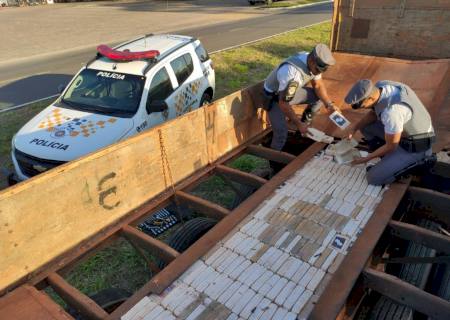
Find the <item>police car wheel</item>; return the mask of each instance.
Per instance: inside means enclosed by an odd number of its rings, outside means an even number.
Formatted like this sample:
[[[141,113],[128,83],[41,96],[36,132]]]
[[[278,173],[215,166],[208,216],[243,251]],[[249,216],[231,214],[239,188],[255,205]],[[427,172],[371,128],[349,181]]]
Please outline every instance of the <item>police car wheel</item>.
[[[205,94],[204,92],[200,101],[200,107],[206,106],[206,105],[210,104],[212,100],[211,96],[207,93],[205,91]]]
[[[12,186],[18,183],[19,182],[14,173],[12,173],[8,175],[7,180],[9,186]]]

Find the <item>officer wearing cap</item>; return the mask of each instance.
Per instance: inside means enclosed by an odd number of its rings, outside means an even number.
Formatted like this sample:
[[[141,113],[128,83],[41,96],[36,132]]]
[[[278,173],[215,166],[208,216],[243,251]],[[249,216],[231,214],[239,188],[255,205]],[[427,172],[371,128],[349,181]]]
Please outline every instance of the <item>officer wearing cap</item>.
[[[286,121],[286,116],[293,122],[301,133],[306,133],[308,126],[312,120],[314,114],[318,113],[323,104],[331,111],[337,109],[329,97],[323,82],[321,78],[321,74],[326,71],[328,67],[334,65],[335,61],[329,48],[324,44],[318,44],[310,53],[306,52],[300,52],[286,59],[271,72],[265,81],[264,86],[264,93],[270,99],[270,103],[266,106],[273,131],[273,136],[271,144],[271,148],[278,150],[282,149],[286,141],[288,132]],[[299,104],[307,104],[307,107],[303,113],[301,121],[295,114],[291,106]],[[310,81],[313,88],[305,87]]]
[[[431,118],[427,110],[415,93],[410,87],[404,84],[392,81],[380,81],[374,84],[369,80],[365,79],[357,82],[350,90],[345,98],[345,102],[355,109],[365,108],[372,110],[363,121],[359,123],[355,131],[359,129],[364,136],[372,152],[366,157],[355,159],[352,164],[361,164],[378,157],[382,157],[381,161],[369,169],[367,176],[368,183],[375,185],[387,184],[393,182],[398,173],[432,155],[431,145],[435,140],[435,136]]]

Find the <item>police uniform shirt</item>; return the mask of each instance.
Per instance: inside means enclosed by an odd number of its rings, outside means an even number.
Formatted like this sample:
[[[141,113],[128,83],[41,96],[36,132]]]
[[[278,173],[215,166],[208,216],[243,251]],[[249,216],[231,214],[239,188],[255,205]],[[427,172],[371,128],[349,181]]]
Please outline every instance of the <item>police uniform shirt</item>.
[[[279,83],[278,93],[286,89],[290,81],[294,80],[299,84],[299,88],[307,84],[306,83],[302,83],[302,79],[300,73],[295,67],[288,63],[286,63],[279,68],[277,72],[277,79]],[[309,53],[305,52],[302,52],[297,54],[301,61],[307,65],[307,58]],[[313,80],[318,80],[322,78],[320,73],[319,75],[314,76]]]
[[[410,120],[412,116],[412,112],[410,108],[404,104],[401,103],[392,105],[388,108],[383,111],[380,116],[380,120],[384,126],[384,130],[386,134],[392,135],[403,131],[403,126]],[[381,93],[380,100],[391,96],[398,93],[399,89],[394,86],[388,85],[383,87]]]

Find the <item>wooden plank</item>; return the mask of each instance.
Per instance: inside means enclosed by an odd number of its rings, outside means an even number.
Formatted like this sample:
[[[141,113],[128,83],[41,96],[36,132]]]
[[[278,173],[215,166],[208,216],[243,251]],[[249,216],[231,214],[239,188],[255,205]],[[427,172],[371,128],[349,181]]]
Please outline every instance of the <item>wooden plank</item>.
[[[24,285],[17,289],[0,298],[0,318],[11,320],[66,320],[73,319],[70,315],[66,313],[62,307],[57,304],[49,297],[32,286]]]
[[[0,280],[0,292],[12,287],[32,272],[42,270],[42,266],[109,226],[117,222],[150,199],[165,191],[172,182],[176,184],[216,161],[227,152],[261,133],[266,126],[261,118],[251,106],[252,100],[248,92],[235,94],[239,99],[221,99],[208,107],[199,109],[155,128],[75,161],[56,168],[25,182],[0,192],[0,250],[5,258],[0,260],[0,269],[2,273]],[[162,165],[160,140],[158,129],[162,134],[162,141],[170,167]],[[217,121],[207,124],[205,117],[206,112],[220,116],[226,127]],[[229,140],[234,141],[224,149],[221,142]],[[233,131],[232,123],[238,125]],[[169,179],[169,168],[173,179]],[[210,139],[207,143],[207,131]],[[245,103],[245,107],[241,107],[241,103]]]
[[[408,283],[403,281],[396,277],[373,269],[365,269],[363,273],[364,281],[366,286],[399,303],[405,305],[425,314],[434,319],[445,320],[450,319],[450,302],[426,292]]]
[[[0,250],[4,258],[0,260],[0,269],[2,273],[0,280],[0,290],[89,237],[103,229],[167,188],[169,181],[163,177],[158,130],[151,130],[76,161],[57,168],[4,191],[0,193]],[[162,130],[166,151],[171,162],[173,182],[178,182],[199,169],[207,165],[208,158],[205,145],[205,132],[196,128],[204,128],[204,112],[200,110],[184,116],[157,128]],[[195,139],[186,138],[195,136]]]
[[[333,319],[337,317],[349,294],[370,256],[378,240],[382,234],[409,185],[410,179],[404,182],[396,182],[390,185],[390,188],[384,193],[382,202],[377,207],[375,211],[358,238],[341,264],[316,304],[309,318],[319,320],[324,319]]]
[[[83,315],[89,319],[104,319],[109,315],[91,299],[66,282],[62,277],[55,273],[53,273],[48,276],[47,280],[50,285],[61,298],[77,310]]]
[[[185,203],[192,208],[199,211],[209,217],[218,220],[220,220],[229,215],[230,211],[223,207],[212,202],[182,191],[177,191],[175,194],[179,201]]]
[[[414,225],[397,221],[390,221],[389,224],[391,234],[395,236],[406,240],[410,240],[427,247],[435,249],[439,252],[450,253],[450,237],[446,236],[430,230]]]
[[[265,112],[261,109],[255,107],[259,103],[257,97],[262,95],[262,85],[261,83],[251,87],[227,96],[220,100],[214,103],[214,107],[210,106],[205,107],[205,123],[207,142],[207,148],[210,162],[211,162],[247,141],[254,136],[268,127]]]
[[[217,172],[226,176],[239,183],[256,187],[259,187],[265,184],[268,180],[265,179],[253,174],[248,173],[229,167],[222,165],[218,165],[217,164],[216,169]]]
[[[104,246],[107,242],[116,237],[115,233],[120,231],[123,225],[137,225],[137,222],[151,211],[156,211],[167,206],[174,193],[169,189],[157,196],[151,199],[138,208],[132,211],[127,215],[123,217],[101,231],[84,240],[80,245],[49,261],[36,270],[31,279],[25,279],[31,284],[38,285],[52,272],[58,271],[61,275],[67,270],[71,269],[74,263],[94,254],[97,249]],[[191,176],[185,179],[175,186],[175,190],[184,190],[189,189],[191,185],[196,185],[197,181],[211,174],[215,168],[215,164],[224,163],[237,156],[244,151],[246,144],[243,144],[228,154],[218,159],[215,163],[208,166],[197,171]],[[249,140],[248,144],[254,143],[260,140],[271,131],[266,130]],[[15,286],[17,284],[12,284],[11,288]],[[17,282],[19,284],[20,278]]]
[[[222,220],[202,237],[185,251],[175,260],[154,277],[140,289],[128,300],[121,305],[110,315],[110,319],[118,319],[130,309],[134,305],[144,297],[150,293],[160,294],[166,288],[185,271],[197,260],[205,254],[215,245],[237,226],[240,222],[278,187],[283,183],[314,156],[326,146],[322,143],[314,143],[298,157],[284,168],[263,186],[243,202],[226,217]]]
[[[178,252],[163,242],[152,237],[126,224],[121,231],[122,235],[126,237],[130,241],[136,243],[144,248],[149,251],[156,254],[156,255],[167,263],[169,263],[176,258],[180,254]]]
[[[258,145],[251,145],[247,147],[246,152],[253,155],[264,158],[268,160],[277,162],[287,164],[294,160],[296,158],[294,155],[284,152],[275,150]]]
[[[408,190],[408,195],[412,200],[417,202],[426,207],[428,207],[432,210],[429,212],[424,212],[425,215],[438,220],[444,223],[448,226],[450,226],[450,215],[448,214],[450,211],[450,195],[449,195],[432,190],[418,187],[411,186]]]

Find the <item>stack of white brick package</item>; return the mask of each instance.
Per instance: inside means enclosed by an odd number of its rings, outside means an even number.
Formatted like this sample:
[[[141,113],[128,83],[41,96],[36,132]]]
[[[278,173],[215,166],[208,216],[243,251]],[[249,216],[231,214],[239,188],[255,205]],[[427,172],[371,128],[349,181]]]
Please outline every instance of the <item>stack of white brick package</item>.
[[[340,165],[321,155],[311,160],[290,179],[276,190],[272,197],[263,203],[228,237],[192,266],[162,294],[145,297],[124,316],[123,320],[218,319],[306,319],[329,281],[372,214],[376,206],[382,199],[383,188],[367,185],[365,178],[365,168]]]

